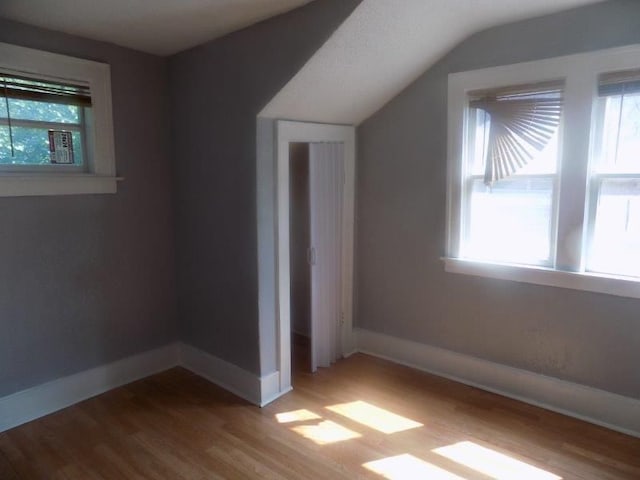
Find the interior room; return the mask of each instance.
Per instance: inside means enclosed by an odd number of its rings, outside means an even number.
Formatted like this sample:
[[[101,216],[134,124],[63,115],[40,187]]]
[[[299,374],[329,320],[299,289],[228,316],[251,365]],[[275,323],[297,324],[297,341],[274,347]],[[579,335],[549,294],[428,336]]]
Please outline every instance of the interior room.
[[[91,1],[2,0],[0,10],[0,479],[244,479],[633,479],[640,478],[640,9],[637,0],[281,0]]]

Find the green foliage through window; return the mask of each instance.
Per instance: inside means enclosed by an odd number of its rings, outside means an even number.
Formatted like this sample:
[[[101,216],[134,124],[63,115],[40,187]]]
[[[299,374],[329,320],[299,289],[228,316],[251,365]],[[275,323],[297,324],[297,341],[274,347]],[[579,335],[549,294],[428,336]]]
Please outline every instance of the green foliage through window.
[[[79,106],[0,97],[0,165],[50,165],[48,129],[72,131],[74,158],[74,164],[79,165],[83,164],[82,113]],[[11,121],[11,130],[8,126]],[[7,112],[7,103],[9,108]]]

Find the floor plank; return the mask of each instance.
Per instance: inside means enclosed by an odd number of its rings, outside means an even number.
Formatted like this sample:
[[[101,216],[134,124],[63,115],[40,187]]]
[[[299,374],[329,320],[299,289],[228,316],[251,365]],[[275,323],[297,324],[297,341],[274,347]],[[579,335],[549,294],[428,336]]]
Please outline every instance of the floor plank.
[[[17,474],[3,453],[0,450],[0,479],[7,480],[16,480],[19,478]]]
[[[424,478],[465,480],[510,479],[545,480],[559,479],[640,479],[640,440],[542,409],[358,353],[314,374],[307,373],[307,359],[297,351],[293,392],[260,409],[179,367],[106,393],[63,410],[0,434],[0,476],[1,480],[36,479],[246,479],[329,479],[380,478],[399,479]]]

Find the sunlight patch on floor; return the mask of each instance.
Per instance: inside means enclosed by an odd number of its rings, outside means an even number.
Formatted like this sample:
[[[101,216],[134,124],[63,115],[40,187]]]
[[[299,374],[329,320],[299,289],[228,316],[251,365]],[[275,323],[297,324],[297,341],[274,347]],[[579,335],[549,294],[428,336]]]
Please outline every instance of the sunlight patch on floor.
[[[464,478],[422,460],[409,454],[404,454],[362,464],[365,468],[382,476],[387,479],[394,480],[465,480]]]
[[[329,420],[325,420],[315,425],[302,425],[290,428],[292,430],[306,438],[311,440],[319,445],[325,445],[361,437],[360,434]]]
[[[375,406],[363,401],[356,401],[348,403],[340,404],[326,407],[329,410],[357,422],[376,430],[388,434],[390,434],[424,426],[422,424]]]
[[[539,480],[561,480],[562,477],[515,459],[509,456],[479,445],[469,441],[465,441],[448,446],[434,449],[433,452],[474,470],[498,480],[511,480],[516,479]]]
[[[304,409],[279,413],[275,415],[276,418],[279,423],[289,423],[301,421],[305,421],[321,419],[322,417],[308,410]]]

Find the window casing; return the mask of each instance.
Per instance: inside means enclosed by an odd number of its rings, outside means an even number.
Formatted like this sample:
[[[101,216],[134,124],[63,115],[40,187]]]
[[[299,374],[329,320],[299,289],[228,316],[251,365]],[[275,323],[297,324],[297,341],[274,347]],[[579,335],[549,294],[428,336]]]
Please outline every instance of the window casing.
[[[45,195],[99,193],[116,193],[116,182],[109,66],[101,63],[0,43],[0,196]],[[48,152],[50,146],[56,145],[54,152]]]
[[[622,95],[606,85],[621,72],[634,72],[640,70],[640,46],[622,48],[453,74],[449,78],[448,215],[445,267],[448,272],[494,277],[533,283],[588,290],[640,298],[640,148],[640,132],[637,137],[628,132],[640,131],[640,90]],[[477,107],[477,92],[501,92],[527,85],[531,94],[536,92],[536,85],[561,84],[563,107],[557,130],[532,161],[503,178],[488,184],[485,171],[487,156],[480,143],[485,142],[486,113]],[[616,257],[606,252],[613,246],[621,253]],[[611,120],[615,114],[624,118],[620,123]],[[620,109],[621,95],[626,106]],[[617,157],[610,152],[617,148]]]

